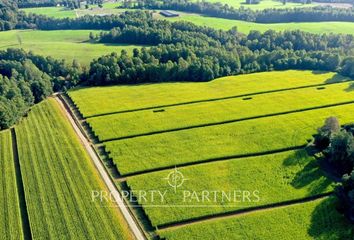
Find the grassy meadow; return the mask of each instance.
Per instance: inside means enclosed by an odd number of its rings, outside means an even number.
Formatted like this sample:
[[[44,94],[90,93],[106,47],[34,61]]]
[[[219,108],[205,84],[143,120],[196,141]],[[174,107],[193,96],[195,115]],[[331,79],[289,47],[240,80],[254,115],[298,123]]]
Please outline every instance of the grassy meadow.
[[[231,239],[239,240],[248,239],[278,239],[291,240],[295,239],[308,240],[316,239],[317,240],[340,239],[353,239],[354,233],[352,226],[346,222],[344,218],[338,214],[333,206],[335,201],[332,197],[286,207],[256,212],[233,217],[228,217],[170,229],[158,231],[160,236],[170,240],[189,239],[207,240],[218,239],[226,240]]]
[[[11,135],[9,130],[0,132],[0,168],[1,174],[0,181],[1,185],[0,190],[0,206],[1,210],[0,219],[0,235],[2,239],[24,239],[23,236],[22,224],[20,212],[18,195],[18,191],[16,183],[16,175],[13,155],[12,146],[12,142]]]
[[[308,157],[305,151],[290,151],[277,154],[229,160],[182,168],[178,169],[187,180],[181,187],[177,189],[177,195],[164,179],[169,174],[171,170],[162,171],[128,178],[127,184],[134,190],[144,190],[149,191],[158,189],[161,191],[167,190],[164,202],[159,204],[167,206],[162,208],[148,207],[157,203],[151,202],[141,202],[154,226],[158,225],[194,218],[212,215],[244,209],[313,196],[333,190],[333,185],[330,180],[323,176],[323,172],[319,168],[317,161],[313,157]],[[220,193],[215,201],[212,195],[204,199],[202,203],[191,197],[187,197],[185,202],[183,191],[194,191],[198,193],[198,200],[202,201],[202,192],[205,190],[214,190],[223,191],[233,198],[234,196],[232,192],[236,190],[247,191],[251,193],[257,191],[259,199],[251,194],[249,201],[242,201],[239,195],[239,202],[228,201],[226,197],[222,197]],[[176,205],[187,206],[185,207],[173,207]],[[200,207],[192,207],[196,205],[200,205]]]
[[[54,99],[49,99],[33,107],[28,117],[16,127],[19,155],[29,217],[33,239],[61,239],[65,238],[80,239],[132,239],[127,227],[117,208],[112,203],[98,202],[93,202],[91,198],[91,190],[107,190],[98,173],[71,126],[58,104]]]
[[[295,30],[299,30],[319,34],[329,33],[348,34],[354,34],[354,23],[350,22],[317,22],[285,23],[277,23],[267,24],[235,20],[203,16],[202,15],[194,14],[180,13],[181,15],[175,18],[165,18],[158,14],[155,14],[156,18],[165,19],[169,21],[180,21],[182,20],[191,22],[197,25],[205,26],[224,30],[228,30],[236,26],[239,32],[247,34],[252,30],[257,30],[261,32],[264,32],[270,29],[276,31]]]
[[[145,170],[177,165],[181,164],[205,161],[210,159],[249,154],[259,153],[276,149],[281,149],[298,146],[305,144],[307,139],[311,139],[312,135],[316,133],[317,128],[323,125],[325,119],[331,116],[336,116],[342,124],[353,122],[354,103],[342,106],[332,107],[308,111],[276,116],[218,125],[158,134],[114,141],[103,142],[107,149],[122,174],[132,173]]]
[[[12,31],[0,32],[0,49],[15,48],[23,48],[24,50],[31,51],[37,54],[45,56],[50,56],[57,59],[65,59],[70,65],[74,59],[78,60],[81,65],[88,65],[94,59],[113,52],[120,52],[124,49],[131,54],[134,48],[139,48],[140,46],[120,44],[109,44],[89,43],[89,33],[99,34],[100,31],[94,30],[68,30],[48,31],[26,30],[14,30]]]
[[[157,110],[148,110],[115,114],[90,118],[87,121],[101,142],[111,139],[155,132],[201,125],[202,124],[213,124],[225,121],[236,120],[253,117],[265,116],[265,115],[305,109],[344,102],[354,101],[354,83],[352,82],[341,83],[328,85],[324,89],[317,87],[312,87],[286,91],[250,96],[252,99],[247,100],[243,97],[214,101],[160,108],[165,112],[153,112]],[[169,120],[174,118],[174,122]]]
[[[287,71],[278,71],[258,73],[224,77],[208,82],[193,83],[189,82],[169,83],[152,84],[117,86],[81,88],[70,90],[69,94],[84,116],[85,117],[90,117],[101,114],[138,109],[149,107],[158,107],[164,105],[217,98],[227,97],[255,93],[308,86],[335,82],[346,81],[349,79],[332,72],[317,72],[307,71],[289,70]]]
[[[227,4],[228,5],[237,8],[243,7],[245,8],[249,8],[253,10],[260,10],[272,8],[285,8],[304,7],[312,7],[317,5],[315,4],[308,4],[296,3],[288,2],[284,5],[282,1],[270,0],[261,0],[259,4],[245,4],[246,0],[206,0],[206,2],[217,3]]]

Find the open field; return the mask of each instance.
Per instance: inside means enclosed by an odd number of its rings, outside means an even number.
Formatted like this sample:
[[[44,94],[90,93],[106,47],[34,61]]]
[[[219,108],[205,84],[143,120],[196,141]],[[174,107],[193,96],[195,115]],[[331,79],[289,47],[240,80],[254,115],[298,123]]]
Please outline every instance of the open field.
[[[308,157],[306,151],[292,151],[269,155],[248,158],[234,159],[195,166],[191,166],[178,169],[187,180],[175,193],[164,178],[172,171],[170,170],[147,174],[128,178],[127,184],[134,190],[141,190],[150,191],[154,190],[167,191],[164,202],[159,204],[166,206],[158,208],[149,206],[156,204],[156,202],[141,202],[153,225],[158,226],[158,225],[206,216],[212,216],[216,214],[231,212],[237,210],[266,205],[318,195],[333,190],[333,186],[330,180],[323,176],[323,172],[319,168],[317,161],[313,157]],[[242,194],[238,193],[237,198],[238,202],[234,202],[234,196],[233,191],[247,191],[251,193],[249,200],[242,200]],[[203,200],[202,191],[219,191],[216,198],[211,194]],[[185,198],[183,191],[193,191],[197,192],[198,200],[190,196]],[[229,200],[221,195],[223,190],[230,198]],[[252,194],[257,192],[258,197]]]
[[[119,52],[124,49],[131,53],[134,48],[140,48],[140,46],[120,44],[107,44],[89,43],[89,33],[92,32],[98,35],[100,31],[94,30],[69,30],[47,31],[19,30],[0,32],[0,49],[15,48],[22,48],[29,51],[33,51],[34,53],[59,59],[65,59],[70,65],[74,59],[78,60],[81,65],[88,65],[91,61],[91,60],[113,52]]]
[[[197,25],[205,26],[224,30],[228,30],[235,26],[237,27],[238,31],[247,34],[252,30],[257,30],[261,32],[264,32],[270,29],[276,31],[295,30],[299,30],[318,34],[329,33],[354,34],[354,23],[350,22],[312,22],[290,23],[278,23],[266,24],[251,22],[219,18],[202,16],[203,15],[194,14],[180,13],[180,16],[175,18],[165,18],[158,14],[154,14],[157,18],[164,19],[171,21],[179,21],[183,20],[191,22]]]
[[[107,2],[103,4],[103,8],[100,8],[96,5],[89,5],[89,9],[84,9],[84,8],[72,10],[73,9],[68,9],[64,7],[48,7],[28,8],[24,8],[20,10],[27,12],[25,13],[32,13],[36,14],[45,15],[49,17],[62,18],[74,18],[86,15],[105,15],[118,14],[122,12],[122,11],[126,11],[128,9],[118,9],[117,7],[121,5],[120,1],[116,3],[112,2]]]
[[[100,141],[150,133],[196,126],[212,124],[228,121],[237,120],[293,111],[319,107],[332,104],[354,101],[354,82],[348,82],[346,83],[331,84],[324,87],[312,87],[258,95],[248,96],[252,98],[247,100],[243,97],[191,104],[163,108],[164,112],[156,112],[156,110],[148,110],[115,114],[89,118],[87,121],[98,137]]]
[[[196,83],[185,82],[177,83],[171,83],[149,84],[130,86],[95,87],[72,90],[68,93],[83,115],[87,117],[120,111],[124,111],[149,107],[158,107],[164,105],[217,98],[248,94],[292,88],[315,85],[349,80],[335,73],[290,70],[286,71],[267,72],[226,77],[217,79],[210,82]]]
[[[288,2],[284,5],[281,1],[269,0],[261,0],[259,4],[245,4],[246,0],[206,0],[206,2],[216,3],[218,2],[223,4],[227,4],[236,8],[244,7],[245,8],[249,8],[255,10],[260,10],[272,8],[285,8],[304,7],[313,7],[317,5],[315,4],[308,4],[296,3]]]
[[[169,240],[190,239],[201,239],[205,240],[220,239],[233,239],[237,240],[250,239],[284,239],[288,240],[295,239],[308,240],[315,239],[319,240],[338,239],[353,239],[354,233],[351,225],[346,222],[343,217],[338,214],[334,208],[334,199],[330,198],[323,199],[282,208],[273,209],[242,215],[237,217],[233,217],[209,221],[173,229],[163,230],[159,231],[159,234]]]
[[[37,8],[27,8],[19,9],[27,13],[32,13],[41,15],[45,15],[49,17],[62,18],[75,18],[76,16],[76,14],[74,10],[67,9],[63,7],[41,7]]]
[[[55,99],[49,99],[33,107],[28,117],[21,122],[16,128],[20,160],[29,218],[33,239],[59,239],[63,238],[84,239],[132,239],[130,233],[117,208],[111,203],[92,201],[91,196],[93,190],[107,190],[94,166],[81,144],[70,124],[64,117]]]
[[[289,114],[218,125],[178,131],[107,142],[103,143],[108,151],[122,174],[128,174],[141,171],[189,163],[199,162],[231,156],[237,156],[245,154],[251,154],[299,146],[305,144],[307,139],[311,139],[317,128],[323,125],[325,119],[331,116],[336,116],[342,124],[353,122],[352,112],[354,111],[354,104],[345,105]]]
[[[0,207],[1,211],[0,218],[0,235],[2,239],[23,239],[22,223],[21,219],[17,185],[16,184],[16,175],[13,155],[11,135],[9,130],[0,132],[0,169],[1,173],[0,182]]]

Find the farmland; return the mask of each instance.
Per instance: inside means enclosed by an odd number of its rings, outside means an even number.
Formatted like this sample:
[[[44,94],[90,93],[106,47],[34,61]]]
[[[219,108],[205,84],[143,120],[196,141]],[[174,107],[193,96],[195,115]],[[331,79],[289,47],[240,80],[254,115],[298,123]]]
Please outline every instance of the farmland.
[[[3,239],[23,239],[22,223],[21,218],[19,204],[18,194],[18,190],[16,184],[16,176],[15,167],[12,149],[12,144],[11,135],[9,130],[0,132],[0,167],[1,171],[0,206],[1,210],[0,221],[0,234]]]
[[[68,93],[78,107],[84,117],[91,117],[97,115],[108,113],[138,109],[150,107],[157,107],[166,105],[226,97],[278,90],[323,84],[350,80],[334,73],[289,70],[285,71],[259,73],[244,75],[232,76],[216,79],[210,82],[196,83],[175,83],[147,84],[135,86],[126,86],[96,87],[73,90]]]
[[[346,224],[334,209],[327,210],[334,199],[322,196],[334,191],[335,183],[324,174],[315,158],[308,156],[303,147],[328,116],[336,116],[342,124],[353,122],[352,114],[354,107],[353,83],[351,79],[332,73],[290,70],[227,77],[204,83],[171,83],[85,88],[70,91],[69,95],[98,138],[98,143],[103,146],[129,188],[136,192],[136,196],[152,226],[156,227],[159,235],[167,239],[206,238],[213,239],[217,236],[222,239],[268,239],[279,236],[290,239],[294,236],[304,239],[353,236],[353,231],[345,228]],[[203,191],[208,190],[231,192],[235,190],[259,191],[259,201],[226,202],[222,199],[200,203],[196,198],[204,198]],[[140,189],[146,192],[157,190],[166,191],[165,200],[156,207],[154,202],[144,200],[139,194]],[[181,187],[174,191],[166,180],[176,166],[186,179]],[[198,193],[189,202],[184,200],[186,190]],[[290,225],[295,227],[284,234],[283,230]],[[297,203],[286,206],[281,205],[293,201]],[[339,226],[332,227],[332,218]],[[274,225],[274,229],[263,230]],[[320,232],[324,228],[328,231]]]
[[[89,238],[114,239],[130,239],[131,237],[118,210],[110,203],[91,201],[91,190],[105,190],[105,186],[75,134],[68,121],[63,118],[63,114],[54,99],[49,99],[34,107],[27,118],[22,121],[16,128],[20,163],[30,223],[33,239],[66,238],[85,239]]]
[[[88,65],[95,58],[114,52],[121,52],[123,49],[131,53],[134,48],[139,48],[140,46],[120,44],[109,44],[89,43],[89,33],[99,34],[100,31],[94,30],[70,30],[48,31],[26,30],[16,30],[12,31],[0,32],[0,49],[15,48],[22,48],[29,51],[32,51],[36,54],[40,54],[44,56],[50,56],[59,59],[65,59],[70,65],[74,59],[78,60],[81,65]]]
[[[186,128],[196,126],[214,124],[227,121],[233,121],[286,112],[304,110],[310,108],[314,108],[338,103],[342,103],[354,100],[352,90],[352,82],[328,85],[325,87],[312,87],[297,89],[289,91],[283,91],[257,95],[227,99],[222,100],[175,106],[162,108],[164,112],[156,112],[156,110],[149,110],[121,113],[90,118],[86,119],[90,125],[94,130],[100,141],[106,141],[111,139],[164,131],[174,129]],[[213,109],[212,113],[207,109]],[[168,121],[173,118],[176,121]],[[313,97],[308,98],[309,94]]]
[[[191,225],[178,228],[159,231],[160,235],[170,240],[190,238],[195,239],[240,239],[301,239],[305,240],[310,239],[317,239],[321,240],[334,239],[353,239],[353,229],[333,208],[333,199],[329,198],[282,208],[274,209],[252,213],[236,217],[225,218]]]
[[[324,193],[333,190],[333,187],[328,179],[324,177],[322,171],[318,169],[318,164],[312,157],[308,157],[304,151],[290,151],[277,154],[237,159],[232,159],[225,161],[210,163],[198,166],[192,166],[179,169],[188,180],[177,191],[182,193],[182,191],[191,190],[198,193],[201,200],[203,190],[214,190],[223,191],[228,193],[236,189],[250,192],[259,191],[259,201],[254,197],[250,197],[251,201],[234,203],[227,202],[224,197],[224,202],[222,202],[222,196],[218,197],[216,203],[212,200],[203,202],[204,207],[191,207],[199,203],[195,200],[190,202],[183,202],[184,195],[175,193],[172,189],[169,189],[167,183],[163,179],[169,174],[170,170],[153,173],[129,178],[127,182],[132,189],[142,189],[146,190],[163,189],[168,191],[165,197],[165,201],[161,205],[165,204],[164,211],[158,208],[148,207],[154,203],[148,202],[142,203],[154,226],[172,222],[177,222],[204,216],[212,216],[219,213],[232,212],[236,210],[259,206],[303,198]],[[175,208],[174,205],[182,205],[186,207]],[[254,181],[249,181],[251,175]]]
[[[296,30],[306,31],[307,32],[320,34],[329,33],[354,34],[354,22],[312,22],[290,23],[277,23],[267,24],[235,20],[203,16],[202,15],[194,14],[180,13],[181,15],[175,18],[166,18],[156,14],[156,18],[165,19],[169,21],[180,21],[182,20],[191,22],[197,25],[205,26],[224,30],[228,30],[236,26],[239,32],[247,34],[252,30],[257,30],[261,32],[264,32],[270,29],[275,31]]]
[[[249,8],[255,10],[261,10],[271,8],[284,8],[303,7],[312,7],[317,5],[315,4],[308,4],[296,3],[288,2],[284,5],[281,1],[271,0],[263,0],[258,4],[245,4],[245,0],[207,0],[206,2],[216,3],[217,2],[224,4],[227,4],[236,8],[244,7],[245,8]]]
[[[163,133],[153,135],[107,142],[103,143],[120,170],[121,174],[130,174],[136,172],[164,167],[172,167],[177,165],[207,161],[220,158],[239,155],[259,153],[273,150],[299,146],[306,144],[306,140],[311,138],[318,127],[322,126],[325,119],[331,116],[337,116],[342,123],[347,123],[352,122],[352,112],[354,109],[354,104],[345,105],[289,114],[218,125]]]

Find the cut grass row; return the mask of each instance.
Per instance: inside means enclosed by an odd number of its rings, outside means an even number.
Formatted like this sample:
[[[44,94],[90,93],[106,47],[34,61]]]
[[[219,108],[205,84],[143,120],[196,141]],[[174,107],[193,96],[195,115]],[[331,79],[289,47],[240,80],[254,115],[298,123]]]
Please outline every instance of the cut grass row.
[[[337,116],[342,124],[353,121],[352,114],[354,108],[354,104],[350,104],[341,106],[331,107],[308,111],[270,117],[249,120],[245,121],[173,132],[169,132],[153,135],[115,141],[104,143],[110,156],[117,165],[119,170],[122,175],[135,173],[143,171],[178,165],[182,165],[188,163],[196,163],[231,156],[238,156],[248,154],[260,153],[277,149],[281,149],[298,146],[305,144],[307,139],[311,139],[311,135],[315,133],[317,128],[321,126],[326,118],[330,116]]]
[[[290,70],[286,71],[279,71],[258,73],[226,77],[217,79],[210,82],[198,83],[170,83],[150,84],[130,86],[97,87],[76,89],[69,92],[70,96],[84,117],[88,117],[122,111],[180,103],[194,101],[203,100],[255,93],[307,86],[348,80],[348,79],[335,73],[329,72],[328,73],[307,71]]]
[[[104,184],[82,146],[70,124],[65,118],[58,105],[54,99],[49,99],[35,106],[30,113],[16,128],[20,160],[29,218],[33,239],[97,239],[131,239],[132,237],[116,206],[110,203],[91,201],[92,190],[107,191]]]
[[[98,137],[100,141],[106,141],[112,139],[163,131],[217,123],[225,121],[236,120],[285,112],[300,110],[327,105],[346,102],[354,100],[354,82],[346,83],[332,84],[321,88],[315,87],[264,94],[252,96],[251,99],[245,98],[237,98],[170,107],[164,108],[162,112],[154,112],[154,110],[149,110],[116,114],[91,118],[90,117],[87,121]]]
[[[156,204],[156,201],[140,201],[151,221],[154,226],[207,216],[214,216],[217,214],[231,212],[237,210],[251,208],[313,196],[328,192],[333,190],[333,186],[330,180],[323,176],[323,172],[319,168],[317,161],[313,158],[308,156],[304,150],[298,151],[291,151],[263,156],[235,159],[195,166],[180,168],[179,170],[183,175],[186,180],[180,188],[175,192],[165,179],[171,171],[171,170],[152,173],[128,178],[127,182],[133,191],[142,190],[147,192],[157,190],[162,192],[167,191],[164,202],[157,202],[162,207],[148,207]],[[233,191],[246,191],[251,193],[250,198],[242,199],[240,192],[236,200],[233,197]],[[202,194],[203,190],[210,192],[209,199],[205,198],[203,201]],[[221,197],[222,191],[231,196],[231,201]],[[185,191],[197,193],[198,199],[186,194],[185,198]],[[216,190],[219,192],[216,199],[211,192]],[[255,192],[259,196],[259,200],[254,196]]]
[[[0,181],[0,207],[1,211],[0,218],[0,233],[1,239],[9,240],[12,239],[23,239],[22,220],[21,222],[20,208],[18,196],[18,191],[16,183],[16,174],[14,164],[13,154],[12,147],[12,143],[10,131],[6,131],[0,132],[0,170],[1,174]]]
[[[134,48],[139,48],[142,46],[121,44],[109,44],[89,43],[89,33],[99,34],[100,31],[94,30],[69,30],[47,31],[25,30],[16,30],[10,31],[0,32],[0,49],[15,48],[21,48],[28,51],[32,51],[36,54],[46,56],[50,56],[57,59],[65,59],[69,65],[75,58],[81,65],[88,65],[95,58],[115,52],[119,53],[123,50],[126,50],[130,55]],[[21,45],[18,39],[21,38]]]
[[[279,208],[247,214],[236,217],[225,218],[191,225],[173,229],[169,229],[158,231],[161,237],[171,240],[184,239],[201,239],[205,240],[220,239],[233,239],[237,240],[250,239],[279,239],[290,240],[295,239],[308,240],[315,239],[319,240],[336,239],[354,239],[354,232],[352,226],[340,215],[336,211],[334,207],[334,198],[326,198],[302,204],[298,204],[282,208]]]

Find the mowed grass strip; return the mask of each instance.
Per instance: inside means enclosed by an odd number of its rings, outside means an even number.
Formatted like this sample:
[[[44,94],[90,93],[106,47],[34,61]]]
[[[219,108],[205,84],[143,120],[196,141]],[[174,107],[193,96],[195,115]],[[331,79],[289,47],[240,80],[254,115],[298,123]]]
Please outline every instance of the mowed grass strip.
[[[303,145],[315,133],[317,128],[323,125],[324,120],[331,116],[337,116],[342,124],[354,121],[353,120],[354,103],[346,105],[326,108],[271,117],[267,117],[232,123],[164,133],[114,141],[104,143],[110,156],[116,164],[121,175],[136,173],[138,172],[189,163],[196,163],[225,157],[259,153]]]
[[[1,173],[0,180],[1,184],[0,191],[0,206],[1,210],[0,219],[0,233],[1,239],[9,240],[12,239],[23,239],[23,234],[22,225],[18,195],[18,191],[16,183],[16,175],[13,156],[11,135],[9,130],[4,131],[0,132],[0,169]]]
[[[157,199],[145,201],[141,199],[141,203],[153,224],[158,225],[206,216],[212,216],[216,214],[231,212],[237,210],[250,208],[318,195],[333,190],[333,186],[330,180],[323,176],[323,172],[319,168],[317,161],[308,155],[303,149],[298,151],[291,151],[275,154],[255,157],[236,159],[182,168],[178,169],[186,180],[176,193],[165,179],[172,170],[157,172],[128,178],[127,182],[131,189],[136,191],[143,190],[147,192],[158,190],[162,192],[167,191],[164,202],[160,203]],[[157,204],[163,207],[148,207]],[[203,191],[210,193],[203,197]],[[217,191],[216,198],[212,191]],[[235,196],[234,191],[239,191]],[[226,196],[221,196],[223,191]]]
[[[112,139],[164,131],[182,128],[186,128],[206,124],[212,124],[227,121],[254,117],[299,110],[346,102],[354,100],[354,82],[329,85],[321,88],[315,87],[251,96],[247,98],[238,98],[170,107],[168,107],[158,110],[149,110],[116,114],[91,118],[90,117],[87,121],[101,142]]]
[[[30,224],[34,240],[35,239],[131,239],[132,237],[116,206],[105,202],[91,201],[92,190],[103,191],[108,191],[72,128],[61,111],[57,102],[53,99],[49,99],[35,106],[29,114],[28,118],[24,119],[16,128],[20,160]]]
[[[295,239],[308,240],[317,239],[317,240],[340,239],[354,239],[354,232],[352,227],[335,209],[335,200],[331,197],[296,205],[266,210],[243,215],[194,224],[178,228],[174,228],[158,231],[159,235],[167,240],[192,239],[208,240],[217,239],[221,239],[225,240],[232,239],[236,240],[251,239],[263,240],[268,239],[278,239],[291,240]]]
[[[226,77],[217,79],[210,82],[196,83],[171,83],[149,84],[130,86],[119,86],[101,87],[83,88],[69,91],[69,95],[77,106],[85,118],[92,116],[120,111],[124,111],[179,103],[240,95],[269,91],[300,87],[349,80],[349,79],[332,72],[319,72],[290,70],[288,71],[279,71],[258,73]]]

